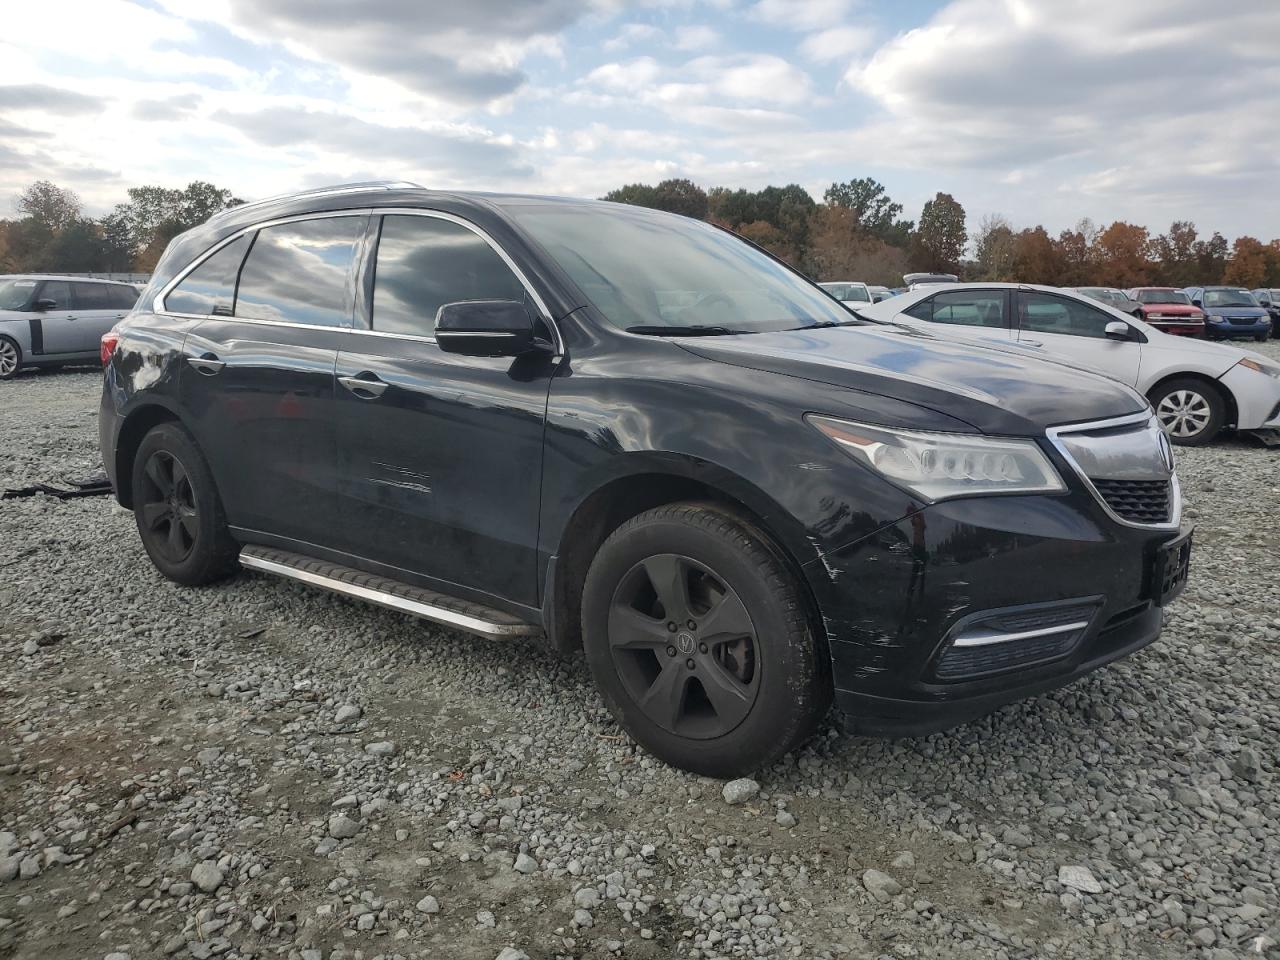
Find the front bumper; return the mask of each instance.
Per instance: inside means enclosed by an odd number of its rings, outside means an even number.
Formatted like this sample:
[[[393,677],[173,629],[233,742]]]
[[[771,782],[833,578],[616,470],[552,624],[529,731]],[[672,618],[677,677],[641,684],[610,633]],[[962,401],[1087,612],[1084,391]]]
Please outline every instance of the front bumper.
[[[1251,337],[1270,332],[1272,327],[1271,319],[1267,317],[1261,317],[1249,322],[1232,321],[1221,317],[1212,316],[1206,319],[1206,332],[1216,337]]]
[[[805,566],[823,618],[831,651],[836,700],[857,731],[879,735],[916,735],[939,730],[979,717],[1003,704],[1062,686],[1153,641],[1162,629],[1163,610],[1153,602],[1159,588],[1152,580],[1158,548],[1179,535],[1174,529],[1122,526],[1109,519],[1091,497],[1074,495],[960,499],[936,504]],[[958,676],[943,663],[964,625],[995,611],[1033,612],[1056,607],[1087,608],[1086,625],[1071,636],[1069,645],[1012,665],[997,665],[988,672]]]

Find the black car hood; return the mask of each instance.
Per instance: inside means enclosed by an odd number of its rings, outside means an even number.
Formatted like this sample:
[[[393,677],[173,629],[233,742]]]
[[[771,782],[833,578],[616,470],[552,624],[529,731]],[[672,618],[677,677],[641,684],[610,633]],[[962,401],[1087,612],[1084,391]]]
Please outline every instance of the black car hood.
[[[898,325],[869,325],[679,340],[681,347],[709,360],[821,382],[912,403],[964,421],[983,433],[1017,436],[1040,436],[1048,426],[1121,416],[1145,410],[1147,402],[1135,391],[1114,380],[1062,364],[1027,356],[1014,351],[944,339]]]

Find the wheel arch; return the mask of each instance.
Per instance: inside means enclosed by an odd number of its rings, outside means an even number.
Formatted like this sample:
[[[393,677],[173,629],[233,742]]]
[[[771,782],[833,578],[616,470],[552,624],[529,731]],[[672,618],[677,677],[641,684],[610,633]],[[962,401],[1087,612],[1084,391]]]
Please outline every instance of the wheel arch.
[[[582,651],[581,614],[581,591],[591,561],[610,534],[629,519],[658,506],[681,501],[701,501],[721,507],[753,531],[778,557],[792,574],[806,600],[816,640],[825,645],[826,641],[816,601],[801,567],[819,555],[798,524],[789,519],[785,511],[754,484],[721,467],[691,457],[647,456],[624,456],[625,469],[598,484],[578,502],[560,532],[544,589],[543,606],[549,640],[556,650],[568,656]]]
[[[1237,401],[1231,389],[1218,378],[1202,372],[1194,371],[1176,371],[1164,375],[1148,388],[1145,395],[1150,402],[1162,387],[1173,381],[1180,380],[1192,380],[1200,382],[1216,392],[1225,404],[1224,422],[1223,426],[1236,426],[1239,417]]]
[[[181,418],[174,410],[160,403],[148,403],[133,410],[124,418],[116,439],[114,458],[115,491],[117,500],[122,506],[133,509],[132,487],[132,475],[133,461],[142,440],[150,430],[162,423],[176,422],[186,427]]]

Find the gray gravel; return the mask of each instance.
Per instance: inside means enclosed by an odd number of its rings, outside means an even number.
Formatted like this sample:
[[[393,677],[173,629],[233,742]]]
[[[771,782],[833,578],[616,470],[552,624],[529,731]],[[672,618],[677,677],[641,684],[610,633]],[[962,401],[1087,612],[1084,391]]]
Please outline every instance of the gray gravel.
[[[103,498],[63,503],[40,497],[0,504],[0,958],[283,957],[298,960],[374,958],[727,957],[1280,957],[1280,621],[1274,564],[1280,532],[1280,452],[1233,437],[1178,456],[1191,518],[1198,526],[1194,578],[1159,644],[1078,684],[942,735],[894,742],[847,738],[829,727],[801,751],[737,788],[667,769],[635,749],[605,713],[581,665],[562,663],[531,642],[482,641],[280,581],[245,573],[218,588],[187,590],[164,581],[146,561],[128,515]],[[97,374],[30,375],[0,386],[0,487],[91,473],[96,467]]]

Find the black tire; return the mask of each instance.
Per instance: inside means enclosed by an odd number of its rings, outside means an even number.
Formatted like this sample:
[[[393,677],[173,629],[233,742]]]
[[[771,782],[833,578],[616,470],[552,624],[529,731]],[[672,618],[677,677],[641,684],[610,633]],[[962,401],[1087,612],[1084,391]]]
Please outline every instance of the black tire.
[[[1254,338],[1256,342],[1266,342],[1269,338],[1269,333],[1264,332],[1262,333],[1256,334]]]
[[[0,380],[6,380],[13,379],[22,368],[23,359],[21,347],[15,341],[8,337],[0,337]]]
[[[772,763],[806,739],[828,711],[832,698],[829,654],[813,628],[803,589],[769,541],[742,519],[717,504],[685,502],[657,507],[626,522],[606,540],[591,563],[583,590],[583,638],[588,662],[604,701],[619,724],[645,749],[668,764],[703,776],[738,777]],[[689,617],[675,629],[654,579],[678,585],[662,589]]]
[[[144,546],[154,565],[169,579],[187,586],[203,585],[225,578],[238,568],[238,547],[228,531],[225,515],[210,469],[191,435],[178,423],[163,423],[150,430],[140,442],[131,470],[135,520]]]
[[[1187,446],[1199,446],[1209,443],[1216,438],[1224,425],[1227,404],[1219,390],[1207,381],[1192,377],[1186,377],[1165,381],[1148,395],[1158,418],[1172,443]]]

